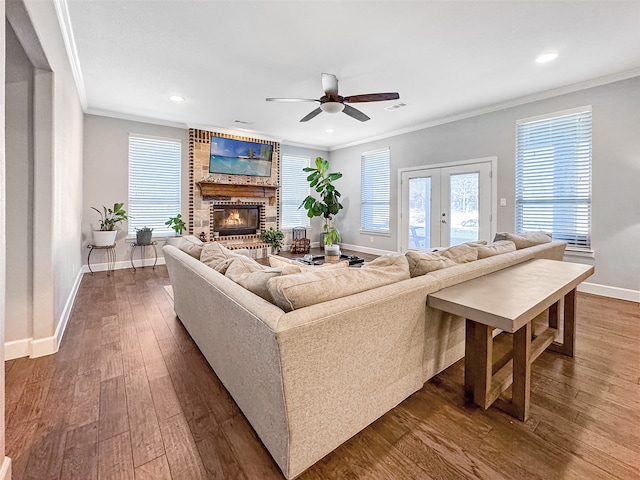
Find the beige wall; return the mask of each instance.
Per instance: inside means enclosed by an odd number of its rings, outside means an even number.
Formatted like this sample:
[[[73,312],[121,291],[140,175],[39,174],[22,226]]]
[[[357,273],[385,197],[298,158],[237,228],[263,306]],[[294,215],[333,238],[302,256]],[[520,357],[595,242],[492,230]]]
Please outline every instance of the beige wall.
[[[185,129],[86,114],[84,125],[84,173],[82,181],[84,189],[82,220],[82,243],[83,263],[86,264],[86,245],[92,242],[92,230],[99,227],[99,216],[91,207],[101,209],[103,205],[110,207],[116,202],[124,202],[126,210],[128,199],[128,142],[129,134],[137,134],[179,140],[182,146],[182,216],[186,219],[188,215],[188,147],[188,130]],[[124,222],[118,229],[116,244],[116,257],[121,266],[127,268],[130,248],[125,242],[127,234],[127,226]],[[107,261],[97,250],[91,257],[92,266]],[[158,253],[160,257],[162,244],[158,244]],[[147,248],[147,255],[152,252]]]
[[[5,292],[6,248],[5,244],[6,226],[5,213],[6,203],[5,182],[0,180],[0,357],[4,362],[5,302]],[[0,88],[0,178],[5,179],[5,81],[5,48],[0,48],[0,55]],[[10,478],[10,461],[4,457],[5,451],[5,377],[3,368],[0,372],[0,459],[4,459],[3,465],[0,469],[0,479]],[[5,5],[4,0],[0,0],[0,14],[5,18]],[[5,21],[0,24],[0,38],[5,38]]]
[[[24,125],[27,135],[22,137],[11,132],[23,145],[11,150],[26,159],[32,159],[33,165],[30,171],[10,169],[11,177],[7,181],[22,184],[26,173],[33,185],[32,192],[25,195],[31,203],[17,208],[11,215],[18,214],[22,217],[17,232],[8,231],[9,245],[22,255],[23,266],[32,266],[32,272],[25,274],[12,268],[7,273],[11,280],[20,280],[24,286],[23,290],[32,291],[31,304],[25,307],[32,312],[31,319],[19,320],[20,324],[7,326],[7,332],[12,335],[6,349],[11,358],[25,355],[38,356],[53,353],[57,350],[82,273],[79,248],[82,192],[82,111],[52,1],[15,1],[7,5],[7,15],[34,69],[29,93],[13,99],[10,112],[16,117],[25,113],[24,106],[15,105],[21,101],[30,101],[33,111],[31,133],[28,124]],[[24,238],[24,234],[31,238],[31,246]],[[13,248],[22,243],[22,251]],[[29,302],[29,298],[23,296],[23,302]],[[9,52],[14,56],[15,48]],[[29,189],[28,183],[22,186]]]
[[[6,188],[6,223],[12,226],[6,237],[6,273],[8,281],[6,285],[5,322],[5,341],[10,342],[33,337],[33,319],[32,315],[33,299],[33,142],[32,104],[33,90],[33,68],[10,25],[6,25],[5,117],[7,122],[5,131],[6,137],[5,149],[6,155],[5,168]]]
[[[331,152],[331,166],[344,174],[340,191],[344,193],[345,214],[339,216],[338,223],[345,243],[392,251],[399,249],[397,234],[398,222],[398,169],[494,156],[498,157],[498,170],[497,197],[507,198],[507,207],[498,207],[497,231],[513,231],[515,223],[515,126],[516,120],[587,105],[593,105],[593,192],[592,245],[595,252],[595,259],[581,258],[572,260],[596,265],[596,274],[589,279],[590,283],[631,291],[632,299],[640,289],[640,205],[637,194],[640,175],[640,77],[630,79],[583,90],[417,131]],[[369,236],[360,234],[360,153],[387,146],[391,147],[391,235],[387,237],[374,237],[374,243],[368,242]]]

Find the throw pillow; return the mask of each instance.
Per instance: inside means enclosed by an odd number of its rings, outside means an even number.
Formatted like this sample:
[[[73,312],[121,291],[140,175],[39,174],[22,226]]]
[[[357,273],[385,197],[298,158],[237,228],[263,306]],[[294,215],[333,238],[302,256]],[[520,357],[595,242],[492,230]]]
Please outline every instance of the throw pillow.
[[[249,257],[239,256],[232,260],[224,275],[241,286],[271,303],[275,303],[267,287],[267,281],[272,278],[282,275],[287,275],[297,273],[301,271],[298,267],[291,265],[282,267],[272,268],[261,265]]]
[[[202,252],[200,256],[200,261],[208,266],[221,273],[224,274],[234,258],[242,257],[243,258],[250,258],[243,255],[240,255],[227,248],[219,242],[211,242],[203,245]]]
[[[435,253],[409,250],[405,255],[408,261],[411,277],[421,276],[433,271],[457,265],[457,263],[450,259],[442,255]]]
[[[267,287],[277,305],[285,311],[298,309],[355,294],[375,288],[404,280],[409,278],[409,270],[407,261],[403,255],[393,255],[393,259],[381,257],[360,268],[318,268],[314,270],[297,274],[279,276],[268,280]]]
[[[467,244],[462,244],[460,245],[453,246],[446,249],[435,252],[436,254],[441,255],[459,264],[474,261],[478,259],[478,251],[476,246],[472,246]]]
[[[501,240],[489,244],[485,246],[478,246],[478,259],[487,258],[496,255],[512,252],[516,250],[514,242],[507,240]]]
[[[178,244],[179,249],[197,259],[200,259],[201,254],[203,246],[203,243],[200,239],[193,235],[188,235],[181,237],[181,238]]]
[[[552,242],[552,233],[541,231],[532,231],[530,232],[525,232],[521,234],[515,234],[507,232],[501,232],[496,234],[494,241],[507,240],[513,241],[517,250],[541,244]]]

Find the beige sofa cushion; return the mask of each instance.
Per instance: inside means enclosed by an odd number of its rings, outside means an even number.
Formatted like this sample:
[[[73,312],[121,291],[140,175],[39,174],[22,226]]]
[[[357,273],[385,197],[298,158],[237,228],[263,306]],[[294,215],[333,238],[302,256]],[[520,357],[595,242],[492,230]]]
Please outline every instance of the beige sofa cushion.
[[[459,264],[474,261],[478,259],[478,245],[473,246],[468,244],[463,244],[459,245],[453,246],[443,250],[439,250],[435,253],[443,256]]]
[[[516,250],[516,247],[514,242],[507,240],[501,240],[489,244],[485,246],[477,246],[478,254],[478,259],[488,258],[489,257],[500,254],[512,252]]]
[[[513,241],[517,250],[541,244],[552,242],[552,233],[541,231],[533,231],[531,232],[525,232],[521,234],[517,234],[506,232],[500,232],[496,234],[494,241],[507,240]]]
[[[433,271],[457,265],[457,263],[446,257],[433,252],[425,252],[409,250],[405,255],[406,255],[408,261],[411,277],[421,276]]]
[[[272,268],[261,265],[251,258],[240,256],[232,259],[224,275],[241,286],[271,303],[275,303],[267,287],[267,281],[272,278],[284,275],[299,273],[301,272],[299,267],[292,265]]]
[[[409,266],[405,255],[393,254],[379,257],[373,261],[358,268],[320,268],[310,271],[297,274],[276,277],[268,280],[267,287],[277,305],[285,311],[289,311],[351,295],[382,286],[404,280],[409,278]]]
[[[203,247],[203,243],[200,239],[193,235],[187,235],[180,238],[178,245],[179,249],[197,259],[200,259]]]
[[[298,261],[275,255],[269,255],[269,263],[271,267],[277,267],[293,265],[299,267],[303,271],[313,271],[319,268],[327,269],[336,268],[343,268],[349,266],[349,261],[343,261],[335,263],[325,263],[321,265],[308,265]]]
[[[223,274],[224,274],[231,263],[237,257],[250,258],[239,253],[239,251],[233,251],[227,248],[218,242],[211,242],[203,245],[200,257],[200,261],[206,265]]]

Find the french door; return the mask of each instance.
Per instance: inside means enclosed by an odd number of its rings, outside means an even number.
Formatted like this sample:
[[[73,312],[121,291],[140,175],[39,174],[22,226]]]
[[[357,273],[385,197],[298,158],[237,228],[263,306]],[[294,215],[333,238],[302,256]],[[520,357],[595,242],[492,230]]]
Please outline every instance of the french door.
[[[449,246],[482,239],[490,241],[492,217],[491,211],[491,162],[479,162],[445,167],[406,171],[401,173],[401,196],[401,247],[403,252],[409,249],[424,249]]]

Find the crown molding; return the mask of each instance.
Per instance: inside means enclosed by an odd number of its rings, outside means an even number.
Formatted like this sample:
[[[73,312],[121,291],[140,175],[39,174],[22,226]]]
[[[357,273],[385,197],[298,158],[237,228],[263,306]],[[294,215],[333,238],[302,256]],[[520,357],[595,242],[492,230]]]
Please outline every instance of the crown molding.
[[[396,136],[466,119],[542,100],[620,81],[640,76],[640,67],[632,69],[620,72],[553,89],[485,107],[480,109],[471,110],[463,113],[442,118],[391,132],[385,134],[327,148],[330,152]]]
[[[68,9],[67,0],[53,0],[54,5],[70,65],[75,82],[79,98],[83,111],[87,111],[88,105],[87,96],[78,54]]]

